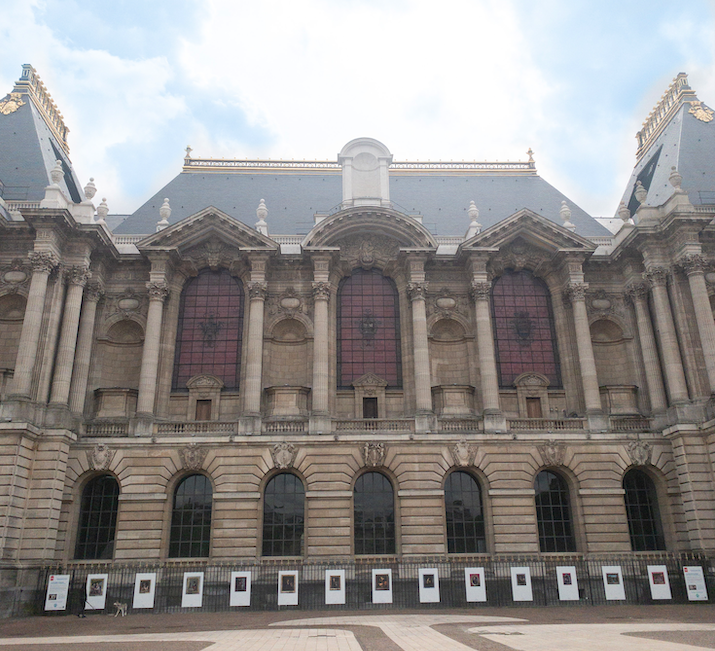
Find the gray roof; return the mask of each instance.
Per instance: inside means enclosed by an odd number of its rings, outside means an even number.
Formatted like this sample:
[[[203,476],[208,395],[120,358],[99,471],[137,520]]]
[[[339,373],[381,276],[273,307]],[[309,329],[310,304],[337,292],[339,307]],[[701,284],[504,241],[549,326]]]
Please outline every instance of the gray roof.
[[[164,197],[169,198],[172,212],[169,222],[173,224],[212,205],[252,228],[257,220],[256,212],[260,199],[264,199],[269,212],[267,220],[270,233],[284,235],[307,234],[314,225],[314,213],[332,211],[342,200],[342,179],[340,169],[317,172],[282,169],[277,166],[257,171],[238,170],[225,173],[209,171],[183,171],[116,228],[116,232],[142,234],[154,232]],[[563,200],[569,204],[577,233],[584,236],[609,236],[610,232],[574,203],[535,173],[463,172],[430,173],[390,171],[390,198],[400,211],[421,213],[426,228],[438,236],[464,236],[470,222],[466,212],[472,199],[480,210],[479,221],[485,229],[522,209],[527,208],[560,224],[559,210]]]

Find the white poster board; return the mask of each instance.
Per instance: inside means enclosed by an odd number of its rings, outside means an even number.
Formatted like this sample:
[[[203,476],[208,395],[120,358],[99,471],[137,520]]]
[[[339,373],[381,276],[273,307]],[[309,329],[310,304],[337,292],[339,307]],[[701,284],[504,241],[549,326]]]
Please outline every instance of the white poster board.
[[[419,597],[420,603],[440,603],[439,579],[438,568],[421,568],[418,570],[419,588]]]
[[[372,603],[387,603],[389,604],[393,602],[392,589],[392,578],[391,569],[372,569]]]
[[[337,605],[346,603],[345,570],[325,570],[325,605]]]
[[[687,593],[689,601],[708,601],[708,596],[707,589],[703,570],[701,566],[684,566],[683,571],[686,585]]]
[[[668,600],[672,599],[667,568],[665,565],[647,565],[648,576],[652,599],[657,600]]]
[[[50,575],[48,582],[45,605],[45,610],[65,610],[66,608],[70,579],[70,575]]]
[[[511,567],[511,578],[513,601],[533,601],[532,586],[531,587],[530,567]]]
[[[231,573],[230,596],[230,606],[245,607],[250,606],[251,600],[251,571],[237,571]]]
[[[621,566],[602,566],[602,573],[606,600],[625,600],[626,598],[624,585]]]
[[[135,576],[135,583],[132,608],[136,609],[152,609],[154,606],[156,583],[156,573],[137,573]]]
[[[557,566],[556,568],[559,599],[563,601],[579,601],[579,594],[576,570],[575,566]]]
[[[182,601],[181,608],[187,608],[202,607],[203,586],[204,572],[185,572],[183,579]]]
[[[108,578],[108,574],[88,574],[86,583],[85,610],[102,610],[105,608],[107,588]]]
[[[465,575],[466,597],[467,602],[487,602],[484,568],[480,567],[478,568],[465,568]]]
[[[278,578],[278,606],[283,605],[292,606],[298,605],[298,571],[280,571]]]

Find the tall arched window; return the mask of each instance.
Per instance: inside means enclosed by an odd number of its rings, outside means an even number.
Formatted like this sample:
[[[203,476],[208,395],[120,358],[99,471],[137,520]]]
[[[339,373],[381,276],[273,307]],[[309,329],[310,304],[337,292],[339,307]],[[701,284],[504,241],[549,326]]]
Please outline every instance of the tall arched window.
[[[500,387],[512,387],[516,378],[524,372],[536,372],[547,377],[552,388],[561,386],[560,367],[549,292],[545,284],[529,271],[524,270],[517,272],[507,272],[494,282],[492,293],[492,307],[496,355]]]
[[[445,502],[447,533],[448,553],[482,553],[486,552],[485,526],[480,487],[474,478],[466,472],[458,471],[450,474],[447,478],[445,484]]]
[[[211,374],[221,379],[228,390],[238,389],[243,323],[243,290],[239,282],[225,270],[213,271],[205,269],[187,283],[181,295],[172,387],[176,390],[186,389],[186,382],[192,377],[199,374]]]
[[[644,472],[637,469],[631,469],[624,475],[623,486],[625,493],[625,501],[632,551],[653,551],[666,549],[658,505],[656,489],[652,479]]]
[[[199,474],[194,474],[186,477],[177,485],[174,495],[170,535],[169,558],[208,557],[210,550],[210,542],[212,507],[212,489],[210,481],[206,476]]]
[[[564,479],[559,475],[545,469],[537,475],[535,482],[535,492],[536,510],[540,552],[575,552],[576,548],[572,522],[568,487]]]
[[[77,539],[74,558],[84,560],[111,559],[113,556],[118,506],[119,487],[115,478],[110,475],[101,475],[89,481],[82,492]]]
[[[394,554],[396,550],[395,539],[394,499],[392,484],[387,477],[377,472],[369,472],[360,476],[355,483],[354,492],[354,532],[355,554]]]
[[[353,381],[370,372],[384,379],[390,387],[402,387],[399,308],[397,291],[392,281],[377,271],[357,269],[340,284],[338,295],[338,385],[343,388],[350,388]]]
[[[301,556],[304,530],[304,505],[305,493],[303,484],[298,477],[290,473],[281,473],[272,478],[267,484],[264,494],[263,531],[262,552],[263,556]]]

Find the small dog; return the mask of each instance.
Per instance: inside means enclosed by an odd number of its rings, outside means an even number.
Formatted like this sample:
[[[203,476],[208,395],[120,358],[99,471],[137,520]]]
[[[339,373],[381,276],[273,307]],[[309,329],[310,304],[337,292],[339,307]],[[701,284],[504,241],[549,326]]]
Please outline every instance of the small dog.
[[[120,613],[124,618],[126,615],[127,607],[127,603],[118,602],[114,602],[114,607],[116,608],[116,612],[114,616],[116,618]]]

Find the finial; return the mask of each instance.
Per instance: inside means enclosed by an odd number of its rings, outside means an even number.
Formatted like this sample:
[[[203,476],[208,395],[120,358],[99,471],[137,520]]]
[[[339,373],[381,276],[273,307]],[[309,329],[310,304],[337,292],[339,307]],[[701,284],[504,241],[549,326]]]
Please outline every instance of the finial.
[[[63,180],[64,176],[64,172],[62,168],[62,163],[59,159],[55,161],[55,166],[50,172],[50,176],[53,184],[58,185]]]
[[[90,177],[89,181],[84,189],[84,193],[87,199],[90,200],[95,196],[97,191],[96,187],[94,183],[94,178]]]
[[[525,153],[527,153],[529,157],[528,162],[530,163],[534,163],[533,153],[534,153],[530,147],[527,152]]]
[[[264,235],[268,236],[268,225],[265,220],[268,215],[268,210],[265,203],[264,199],[261,199],[258,207],[256,211],[257,216],[258,220],[255,225],[255,229],[260,232]]]
[[[169,203],[169,199],[165,198],[161,207],[159,211],[160,215],[160,219],[157,223],[156,232],[158,232],[164,229],[170,225],[168,219],[170,216],[172,211]]]
[[[672,166],[671,169],[672,170],[669,176],[669,181],[676,191],[676,192],[681,191],[682,177],[675,166]]]
[[[568,206],[566,201],[561,201],[561,207],[559,213],[563,221],[563,226],[570,231],[574,232],[576,228],[574,224],[570,220],[572,212]]]
[[[642,185],[641,181],[637,181],[635,191],[634,193],[637,200],[640,204],[644,203],[647,197],[648,192]]]
[[[101,204],[97,207],[97,223],[106,225],[106,218],[108,214],[109,210],[108,206],[106,202],[106,198],[102,198]]]
[[[630,211],[626,205],[625,202],[621,202],[617,211],[618,216],[621,218],[624,223],[630,223],[631,219]]]
[[[467,232],[464,239],[469,239],[473,237],[481,231],[481,224],[478,223],[479,210],[476,206],[475,201],[471,200],[467,212],[470,219],[470,224]]]
[[[185,159],[190,159],[191,157],[192,148],[191,146],[187,146],[185,150],[186,154],[185,157]]]

